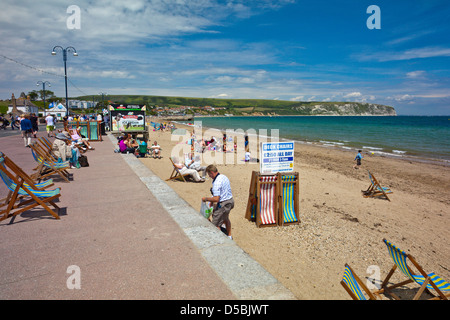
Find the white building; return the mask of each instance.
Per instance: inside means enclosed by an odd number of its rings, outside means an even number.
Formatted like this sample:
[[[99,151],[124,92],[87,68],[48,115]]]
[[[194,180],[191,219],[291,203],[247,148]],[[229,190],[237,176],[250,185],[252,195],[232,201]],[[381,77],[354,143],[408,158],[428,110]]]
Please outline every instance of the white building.
[[[56,104],[57,103],[52,103],[49,105],[49,109],[45,110],[44,115],[45,118],[48,114],[55,115],[58,120],[60,120],[65,116],[67,115],[67,109],[62,103]]]
[[[85,109],[90,108],[94,108],[96,104],[95,102],[90,101],[72,100],[69,99],[69,107],[72,108]]]

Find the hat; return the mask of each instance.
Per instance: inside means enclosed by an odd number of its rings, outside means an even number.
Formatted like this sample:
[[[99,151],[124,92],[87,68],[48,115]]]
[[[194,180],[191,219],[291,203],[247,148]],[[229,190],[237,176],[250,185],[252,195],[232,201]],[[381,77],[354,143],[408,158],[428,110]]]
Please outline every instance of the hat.
[[[56,138],[62,140],[66,140],[68,139],[64,133],[58,133],[56,136]]]
[[[66,139],[71,140],[71,135],[66,131],[61,132],[63,133],[66,138]]]

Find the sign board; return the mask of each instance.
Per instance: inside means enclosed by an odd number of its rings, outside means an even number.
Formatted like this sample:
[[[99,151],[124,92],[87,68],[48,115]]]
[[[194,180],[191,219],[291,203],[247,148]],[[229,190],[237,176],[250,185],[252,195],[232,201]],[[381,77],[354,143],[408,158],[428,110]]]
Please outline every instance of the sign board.
[[[145,122],[145,118],[146,106],[144,105],[110,104],[109,106],[110,118],[112,126],[112,131],[130,131],[134,132],[139,131],[146,131]]]
[[[261,143],[260,150],[260,172],[263,173],[291,172],[294,170],[294,142],[275,142]]]

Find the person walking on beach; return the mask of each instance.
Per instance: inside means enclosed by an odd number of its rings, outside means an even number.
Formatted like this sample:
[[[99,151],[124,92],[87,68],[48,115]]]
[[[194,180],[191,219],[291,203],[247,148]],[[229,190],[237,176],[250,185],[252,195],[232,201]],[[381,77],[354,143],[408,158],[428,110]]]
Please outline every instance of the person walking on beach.
[[[33,131],[33,135],[35,139],[37,137],[36,135],[38,131],[38,118],[35,113],[32,113],[30,116],[30,120],[32,124]]]
[[[212,223],[220,230],[222,224],[225,224],[227,236],[232,240],[231,231],[231,223],[229,217],[230,212],[234,207],[234,201],[231,188],[229,179],[224,175],[219,173],[217,167],[214,165],[210,165],[206,167],[206,172],[212,180],[213,178],[211,192],[213,197],[203,197],[202,200],[204,202],[212,202],[217,204],[214,209],[212,216]]]
[[[361,161],[363,157],[361,153],[363,151],[359,150],[358,149],[358,153],[355,158],[354,161],[356,161],[356,164],[352,167],[355,169],[359,169],[359,168],[361,165]]]

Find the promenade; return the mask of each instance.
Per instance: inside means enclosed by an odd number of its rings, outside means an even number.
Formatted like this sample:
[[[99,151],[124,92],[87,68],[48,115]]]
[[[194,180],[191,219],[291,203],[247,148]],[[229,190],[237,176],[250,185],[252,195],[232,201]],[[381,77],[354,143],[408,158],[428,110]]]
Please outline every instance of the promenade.
[[[155,175],[134,156],[114,153],[116,139],[111,135],[106,135],[103,142],[91,142],[95,150],[86,152],[90,166],[71,170],[73,177],[70,183],[65,182],[57,175],[52,176],[56,187],[61,187],[61,197],[57,204],[60,208],[60,220],[55,219],[43,209],[38,208],[0,222],[0,299],[36,299],[40,300],[105,299],[198,300],[273,299],[288,300],[296,298],[259,264],[201,216],[163,181]],[[36,165],[29,148],[25,147],[19,131],[10,131],[0,131],[0,150],[29,174]],[[0,198],[4,198],[7,192],[5,184],[1,181]],[[41,127],[38,137],[46,134]],[[80,284],[79,288],[72,288],[75,283]]]

